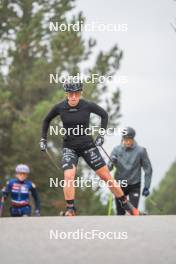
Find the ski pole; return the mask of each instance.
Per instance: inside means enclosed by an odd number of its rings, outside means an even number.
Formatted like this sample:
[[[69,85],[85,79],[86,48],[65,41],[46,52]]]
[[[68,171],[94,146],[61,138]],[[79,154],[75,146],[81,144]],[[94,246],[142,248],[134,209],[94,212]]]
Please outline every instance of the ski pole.
[[[112,193],[110,193],[109,198],[108,204],[109,202],[108,211],[108,216],[110,216],[112,211],[113,197]],[[103,151],[114,166],[117,167],[112,160],[106,151],[103,147],[104,146],[100,146]]]
[[[109,202],[108,211],[108,216],[110,216],[112,211],[112,208],[113,196],[114,195],[110,194],[108,204]]]
[[[52,156],[46,148],[46,152],[50,160],[55,167],[59,170],[60,170],[60,169],[56,163],[55,162]]]
[[[109,194],[108,205],[109,203],[108,208],[108,216],[110,216],[112,212],[113,200],[113,194],[111,193]],[[115,168],[114,168],[112,172],[112,175],[114,179]]]
[[[115,167],[116,167],[116,166],[111,158],[106,151],[102,145],[100,146],[103,151],[111,162]]]

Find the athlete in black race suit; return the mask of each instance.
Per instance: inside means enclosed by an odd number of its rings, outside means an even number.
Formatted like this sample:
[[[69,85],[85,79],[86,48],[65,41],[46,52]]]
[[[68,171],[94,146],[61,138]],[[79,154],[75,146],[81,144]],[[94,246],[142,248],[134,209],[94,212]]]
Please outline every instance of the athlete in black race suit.
[[[42,151],[45,151],[47,147],[47,133],[51,120],[57,116],[60,116],[64,127],[67,134],[64,136],[62,153],[62,167],[64,171],[64,180],[67,182],[75,179],[77,163],[80,156],[84,158],[88,165],[106,182],[111,182],[111,186],[108,186],[122,204],[123,208],[129,213],[133,215],[138,215],[138,211],[127,200],[122,190],[115,180],[111,176],[107,166],[97,147],[102,145],[104,141],[104,137],[102,135],[98,135],[94,143],[92,136],[85,133],[89,130],[90,114],[93,113],[101,117],[101,127],[106,131],[108,120],[108,114],[104,109],[92,102],[80,99],[82,88],[82,84],[69,83],[65,85],[65,90],[67,93],[67,99],[55,105],[45,118],[43,122],[42,133],[42,137],[40,141],[40,147]],[[64,194],[67,205],[66,216],[75,215],[74,198],[75,200],[75,187],[66,184],[64,188]],[[74,128],[77,128],[78,133],[74,133]]]

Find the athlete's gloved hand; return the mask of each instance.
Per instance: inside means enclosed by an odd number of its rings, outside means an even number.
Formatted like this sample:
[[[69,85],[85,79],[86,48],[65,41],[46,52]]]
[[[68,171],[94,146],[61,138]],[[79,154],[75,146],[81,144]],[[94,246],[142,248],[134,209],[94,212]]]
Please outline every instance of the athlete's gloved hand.
[[[145,187],[144,188],[142,194],[143,196],[147,197],[150,193],[149,189]]]
[[[35,212],[35,216],[40,216],[40,212],[39,209],[36,209]]]
[[[104,142],[104,136],[100,135],[98,135],[95,140],[95,145],[98,146],[102,146]]]
[[[46,151],[47,147],[47,140],[43,138],[41,138],[40,141],[39,146],[40,144],[40,150],[42,151]]]

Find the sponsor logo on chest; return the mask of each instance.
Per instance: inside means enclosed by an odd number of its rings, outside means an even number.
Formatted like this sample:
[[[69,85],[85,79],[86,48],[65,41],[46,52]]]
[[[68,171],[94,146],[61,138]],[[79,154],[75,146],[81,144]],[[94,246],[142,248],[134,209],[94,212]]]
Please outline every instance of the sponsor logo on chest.
[[[29,189],[27,185],[25,184],[20,184],[16,183],[14,184],[13,184],[12,188],[12,192],[16,192],[27,193],[29,192]]]

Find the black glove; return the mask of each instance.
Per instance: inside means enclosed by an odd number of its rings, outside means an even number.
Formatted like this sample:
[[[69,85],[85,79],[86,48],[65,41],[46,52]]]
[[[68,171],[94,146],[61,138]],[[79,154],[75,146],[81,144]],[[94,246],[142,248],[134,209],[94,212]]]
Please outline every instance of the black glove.
[[[41,138],[40,141],[39,145],[40,143],[40,147],[41,151],[46,151],[47,147],[47,140],[43,138]]]
[[[143,196],[147,197],[150,193],[149,189],[145,187],[144,188],[142,194]]]
[[[96,146],[100,146],[103,145],[104,141],[104,136],[98,135],[95,140],[95,144]]]

